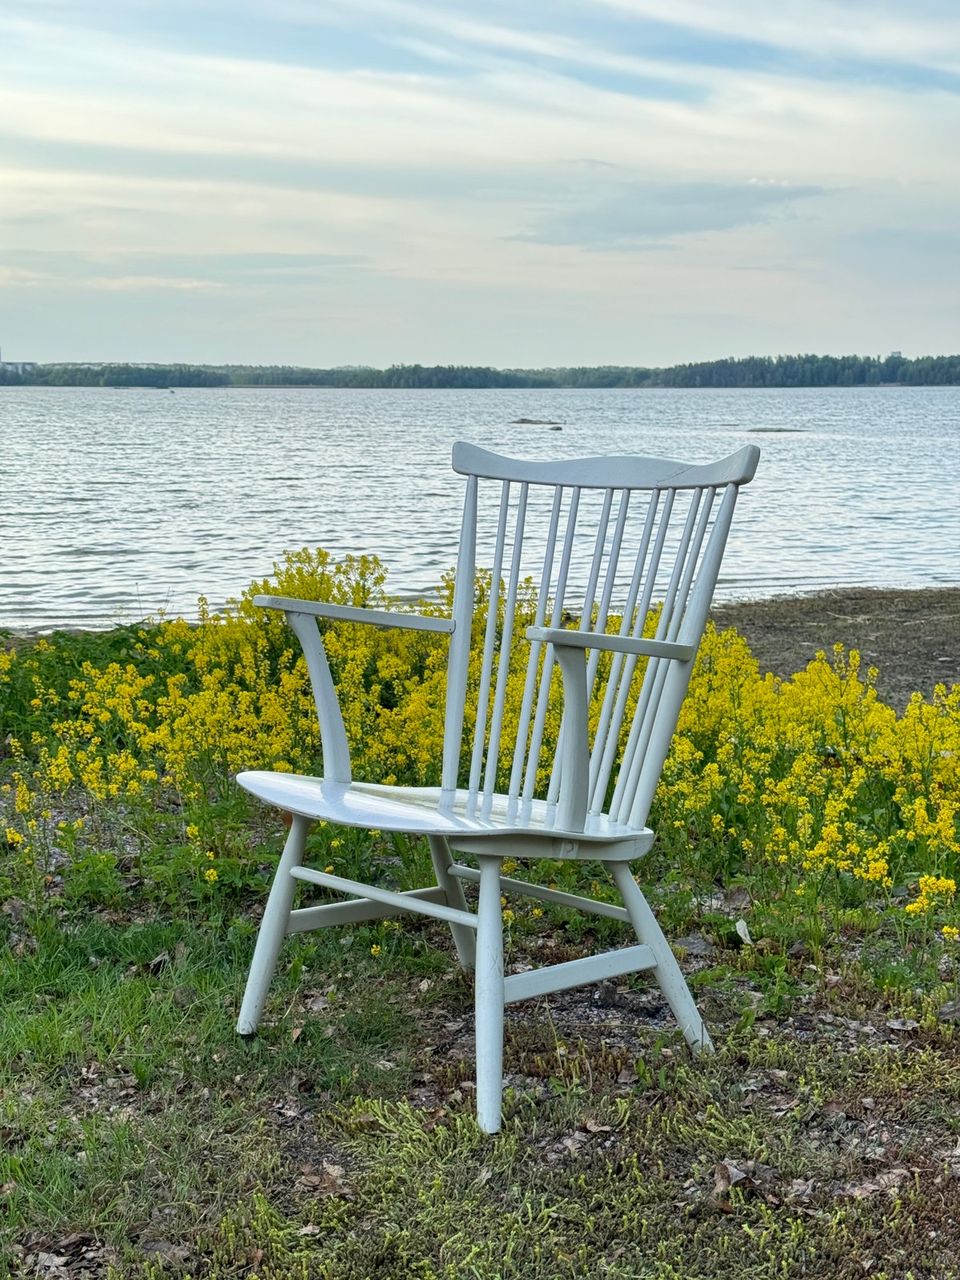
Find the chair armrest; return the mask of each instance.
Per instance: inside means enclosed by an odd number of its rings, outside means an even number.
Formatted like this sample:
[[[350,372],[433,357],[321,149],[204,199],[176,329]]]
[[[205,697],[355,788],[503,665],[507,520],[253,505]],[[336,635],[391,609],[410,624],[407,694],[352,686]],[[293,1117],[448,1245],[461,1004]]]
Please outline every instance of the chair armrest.
[[[690,662],[695,652],[694,646],[670,642],[593,632],[531,626],[526,631],[526,636],[529,640],[549,643],[559,646],[581,649],[598,649],[642,656],[661,657]]]
[[[253,598],[253,603],[257,606],[282,610],[288,613],[305,614],[320,618],[373,625],[383,627],[393,627],[437,633],[453,633],[455,625],[453,619],[398,612],[376,610],[317,601],[267,595],[258,595]]]

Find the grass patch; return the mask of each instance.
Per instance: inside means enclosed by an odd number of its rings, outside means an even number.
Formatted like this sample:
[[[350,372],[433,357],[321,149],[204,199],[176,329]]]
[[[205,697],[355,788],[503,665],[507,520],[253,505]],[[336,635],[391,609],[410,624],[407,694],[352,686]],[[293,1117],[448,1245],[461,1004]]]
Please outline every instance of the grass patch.
[[[651,1280],[822,1276],[946,1280],[960,1275],[960,1065],[958,1061],[960,688],[911,701],[901,716],[881,703],[853,653],[819,658],[789,681],[764,677],[735,633],[708,633],[657,801],[658,843],[640,873],[720,1046],[715,1057],[691,1063],[658,992],[643,975],[513,1007],[508,1011],[506,1124],[500,1137],[483,1138],[473,1121],[472,994],[438,925],[389,922],[288,940],[260,1035],[246,1043],[232,1028],[282,830],[274,815],[250,807],[231,782],[237,767],[317,768],[318,742],[304,670],[280,622],[251,608],[249,594],[232,614],[90,636],[58,635],[0,657],[0,1274],[116,1280],[446,1277]],[[428,784],[436,767],[444,653],[432,638],[341,628],[324,637],[344,698],[358,774]],[[317,826],[308,857],[347,876],[410,889],[428,881],[430,860],[420,842]],[[619,923],[509,902],[508,963],[561,962],[629,939]],[[301,553],[255,588],[355,604],[383,604],[380,566]],[[598,866],[545,862],[521,871],[564,890],[613,897]]]
[[[91,924],[38,938],[37,950],[4,957],[0,980],[5,1016],[0,1044],[0,1181],[4,1203],[3,1254],[10,1275],[36,1275],[58,1258],[62,1274],[145,1280],[156,1277],[505,1277],[712,1277],[850,1276],[955,1276],[960,1229],[960,1074],[956,1041],[946,1025],[892,1031],[888,1007],[864,990],[810,984],[785,1012],[742,1022],[764,988],[733,954],[708,974],[721,1046],[715,1057],[693,1063],[635,983],[608,992],[605,1005],[590,990],[516,1008],[508,1030],[506,1123],[497,1139],[481,1136],[473,1118],[469,986],[454,971],[442,933],[420,929],[407,938],[388,971],[367,946],[372,929],[293,940],[285,951],[263,1034],[246,1043],[231,1026],[249,954],[249,925]]]

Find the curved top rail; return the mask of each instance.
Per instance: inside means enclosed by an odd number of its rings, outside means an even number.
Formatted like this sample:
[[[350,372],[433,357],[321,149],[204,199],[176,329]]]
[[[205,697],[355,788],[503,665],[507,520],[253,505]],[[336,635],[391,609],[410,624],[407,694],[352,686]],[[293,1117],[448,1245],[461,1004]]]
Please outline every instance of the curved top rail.
[[[470,443],[461,441],[453,445],[452,466],[457,473],[485,478],[585,488],[644,489],[713,487],[746,483],[754,477],[760,453],[756,445],[747,445],[736,452],[713,463],[693,465],[670,459],[632,456],[590,457],[557,461],[546,461],[509,458],[486,450]]]

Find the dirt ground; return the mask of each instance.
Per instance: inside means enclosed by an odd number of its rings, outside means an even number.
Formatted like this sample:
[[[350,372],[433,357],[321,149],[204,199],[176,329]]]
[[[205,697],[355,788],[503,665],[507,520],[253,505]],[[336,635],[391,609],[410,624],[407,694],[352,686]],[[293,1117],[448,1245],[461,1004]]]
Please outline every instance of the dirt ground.
[[[746,638],[763,669],[785,677],[803,668],[819,649],[828,650],[835,642],[860,651],[864,666],[878,667],[878,696],[901,710],[914,690],[929,698],[935,685],[960,683],[960,588],[912,590],[840,588],[808,596],[782,596],[760,601],[716,605],[711,614],[718,627],[734,626]]]

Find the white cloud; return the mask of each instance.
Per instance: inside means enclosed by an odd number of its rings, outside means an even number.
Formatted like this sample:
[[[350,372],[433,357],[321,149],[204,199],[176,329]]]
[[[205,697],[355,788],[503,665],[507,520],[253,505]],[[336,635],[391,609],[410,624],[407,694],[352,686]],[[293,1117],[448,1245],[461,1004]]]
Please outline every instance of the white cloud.
[[[636,16],[796,52],[801,51],[823,56],[845,56],[864,59],[882,59],[954,70],[960,69],[960,21],[952,4],[881,4],[874,0],[728,0],[599,0],[600,5]]]
[[[757,342],[775,341],[777,307],[789,329],[783,280],[802,274],[806,284],[789,306],[824,310],[851,236],[900,219],[933,232],[956,220],[960,183],[955,160],[960,96],[918,83],[905,88],[883,78],[832,79],[801,61],[788,73],[715,56],[712,62],[647,54],[640,26],[634,48],[623,50],[599,22],[589,39],[565,31],[550,6],[533,4],[515,25],[494,5],[455,8],[396,0],[361,0],[352,8],[242,0],[230,19],[235,35],[269,14],[275,23],[297,19],[329,37],[377,29],[384,43],[417,67],[323,55],[324,40],[255,53],[238,39],[221,47],[161,39],[120,24],[78,25],[69,6],[0,20],[0,136],[3,260],[23,291],[56,283],[56,258],[32,275],[11,258],[29,251],[115,255],[111,271],[84,275],[82,287],[134,297],[146,291],[222,294],[225,309],[241,283],[202,270],[203,254],[304,253],[341,257],[347,277],[322,283],[324,303],[356,318],[351,338],[397,332],[387,306],[407,306],[407,336],[435,331],[426,310],[473,289],[475,351],[456,356],[486,360],[503,335],[502,295],[522,315],[566,314],[572,326],[583,299],[607,300],[606,337],[615,348],[627,323],[644,326],[659,339],[657,313],[714,315],[716,290],[727,292],[726,310],[757,313]],[[864,7],[703,3],[696,0],[612,0],[596,9],[800,52],[947,66],[957,53],[957,22],[887,6],[868,24]],[[259,282],[265,307],[289,326],[272,329],[279,342],[300,341],[304,300],[291,306],[280,283]],[[197,256],[197,269],[168,275],[156,263],[179,252]],[[832,192],[830,199],[783,201],[805,187]],[[634,253],[652,240],[672,246],[670,254]],[[616,250],[606,262],[583,247],[601,243]],[[342,358],[372,359],[370,349],[353,347]],[[929,264],[931,298],[942,288]],[[857,262],[868,273],[876,246]],[[752,179],[776,186],[750,192]]]

